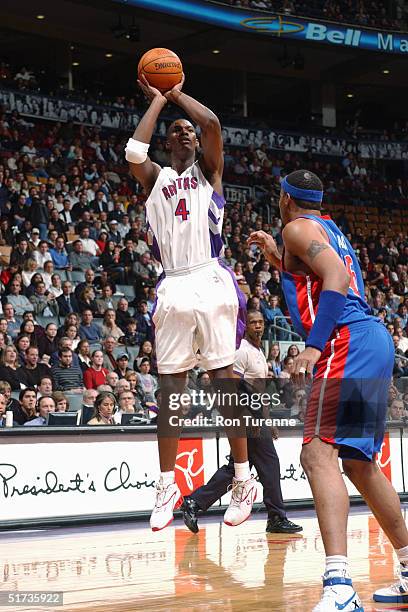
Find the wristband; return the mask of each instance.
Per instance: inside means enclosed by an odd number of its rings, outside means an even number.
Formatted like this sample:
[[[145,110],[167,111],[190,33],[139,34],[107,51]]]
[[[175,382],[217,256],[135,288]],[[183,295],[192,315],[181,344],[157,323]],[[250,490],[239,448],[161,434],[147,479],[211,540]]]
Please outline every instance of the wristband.
[[[330,290],[323,290],[320,295],[317,314],[312,328],[306,342],[306,347],[312,347],[322,351],[331,335],[344,309],[346,301],[346,296],[338,292]]]
[[[125,156],[127,161],[132,163],[139,164],[143,163],[147,159],[147,155],[150,145],[134,139],[130,138],[125,148]]]

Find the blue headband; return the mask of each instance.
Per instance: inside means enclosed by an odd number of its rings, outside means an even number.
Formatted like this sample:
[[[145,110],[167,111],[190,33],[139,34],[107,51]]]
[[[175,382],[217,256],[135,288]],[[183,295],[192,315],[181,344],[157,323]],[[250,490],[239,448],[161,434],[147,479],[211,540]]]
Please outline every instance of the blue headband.
[[[323,191],[317,190],[313,190],[298,188],[292,185],[287,182],[287,177],[285,176],[281,182],[281,186],[286,193],[295,198],[306,201],[315,202],[321,203],[323,198]]]

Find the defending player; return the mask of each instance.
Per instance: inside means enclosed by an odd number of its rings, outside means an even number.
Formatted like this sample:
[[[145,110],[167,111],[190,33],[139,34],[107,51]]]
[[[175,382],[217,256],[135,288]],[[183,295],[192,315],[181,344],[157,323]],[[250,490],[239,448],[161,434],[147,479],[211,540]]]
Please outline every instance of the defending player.
[[[364,285],[358,262],[350,244],[331,219],[320,214],[323,191],[321,180],[311,172],[300,170],[291,173],[282,180],[279,206],[284,227],[282,234],[284,246],[282,258],[272,237],[263,232],[256,232],[250,236],[249,243],[259,245],[269,262],[282,269],[283,290],[294,327],[306,340],[306,348],[295,360],[294,378],[300,384],[314,372],[313,383],[305,418],[304,439],[301,460],[312,490],[326,555],[326,565],[323,581],[323,597],[313,612],[327,612],[364,610],[352,585],[347,558],[347,524],[349,497],[339,468],[338,457],[342,459],[344,471],[362,495],[394,547],[400,563],[400,583],[377,591],[374,595],[375,602],[408,603],[408,532],[400,510],[399,499],[391,484],[377,466],[375,455],[381,448],[384,435],[389,384],[392,376],[394,357],[393,343],[386,329],[377,318],[371,316],[369,307],[364,298]]]
[[[245,329],[245,300],[228,270],[222,267],[218,261],[223,246],[221,236],[225,200],[222,195],[223,147],[220,124],[213,112],[182,91],[184,80],[164,96],[143,78],[139,85],[151,104],[126,147],[126,156],[132,173],[143,186],[148,196],[146,204],[146,217],[153,236],[153,254],[163,265],[164,277],[157,287],[157,305],[153,317],[156,330],[157,360],[163,394],[163,404],[158,421],[158,435],[161,475],[157,490],[156,504],[151,516],[152,530],[162,529],[173,520],[173,509],[182,504],[182,496],[173,478],[180,431],[174,428],[170,431],[167,399],[171,393],[179,394],[183,392],[186,382],[186,372],[196,365],[198,349],[200,353],[200,362],[218,382],[232,379],[236,340],[240,342]],[[249,517],[256,492],[255,485],[250,475],[245,437],[231,437],[230,442],[235,462],[235,476],[231,503],[223,519],[227,524],[238,525]],[[147,156],[149,145],[157,119],[168,100],[181,107],[201,129],[200,156],[196,162],[199,144],[193,125],[187,119],[177,119],[168,128],[166,148],[170,156],[171,166],[162,168]]]

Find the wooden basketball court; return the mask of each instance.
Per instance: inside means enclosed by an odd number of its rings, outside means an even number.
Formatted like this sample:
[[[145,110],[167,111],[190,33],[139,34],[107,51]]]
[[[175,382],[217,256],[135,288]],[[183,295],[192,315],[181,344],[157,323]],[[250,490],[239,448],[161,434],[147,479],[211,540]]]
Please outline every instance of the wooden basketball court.
[[[201,518],[199,535],[192,535],[178,518],[172,526],[161,532],[152,533],[146,522],[7,533],[0,534],[1,591],[64,591],[64,607],[21,606],[17,607],[0,606],[0,610],[48,610],[112,612],[117,611],[192,612],[217,610],[240,612],[258,611],[297,612],[311,610],[320,597],[324,555],[316,518],[312,512],[292,513],[289,517],[303,525],[304,535],[285,536],[264,533],[266,518],[264,514],[256,514],[243,525],[233,528],[223,525],[221,517]],[[407,609],[408,606],[388,608],[371,601],[372,590],[393,581],[394,562],[391,548],[375,519],[364,509],[353,509],[349,524],[349,556],[355,585],[364,603],[365,611]]]

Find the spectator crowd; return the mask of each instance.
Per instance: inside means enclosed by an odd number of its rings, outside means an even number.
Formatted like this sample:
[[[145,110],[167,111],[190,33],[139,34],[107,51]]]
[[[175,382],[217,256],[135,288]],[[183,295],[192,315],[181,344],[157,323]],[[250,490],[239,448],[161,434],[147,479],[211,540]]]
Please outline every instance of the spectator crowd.
[[[363,27],[373,27],[394,30],[402,30],[407,24],[408,12],[404,0],[357,0],[275,0],[216,0],[223,4],[240,8],[263,10],[290,15],[308,17],[325,20],[357,24]]]
[[[130,413],[137,423],[154,423],[160,404],[152,317],[156,296],[156,284],[162,272],[161,263],[154,258],[144,212],[144,196],[129,175],[122,148],[128,135],[71,123],[29,123],[17,112],[0,114],[0,301],[0,424],[4,424],[6,410],[12,410],[15,425],[45,425],[48,413],[78,409],[78,423],[114,424]],[[266,324],[265,341],[268,348],[269,390],[281,394],[283,412],[303,421],[306,398],[291,387],[290,374],[298,347],[294,344],[285,356],[280,354],[279,340],[295,340],[281,289],[281,274],[267,263],[255,247],[247,247],[246,240],[252,230],[264,229],[281,244],[281,227],[277,207],[281,176],[303,166],[316,172],[326,184],[325,201],[358,254],[366,284],[367,300],[393,336],[396,354],[390,416],[406,418],[405,378],[408,374],[408,239],[404,225],[392,232],[379,228],[355,227],[350,221],[345,203],[363,211],[378,205],[379,215],[402,208],[407,199],[408,187],[405,180],[388,181],[383,165],[363,160],[349,152],[335,161],[318,161],[312,152],[272,151],[265,143],[244,144],[228,144],[225,151],[225,181],[247,189],[247,199],[227,202],[223,228],[224,262],[233,269],[237,281],[247,298],[249,307],[262,311]],[[189,375],[189,389],[210,388],[209,376],[200,366]],[[152,158],[162,165],[168,163],[163,138],[158,137],[151,149]],[[191,416],[206,410],[206,406],[190,406]]]

